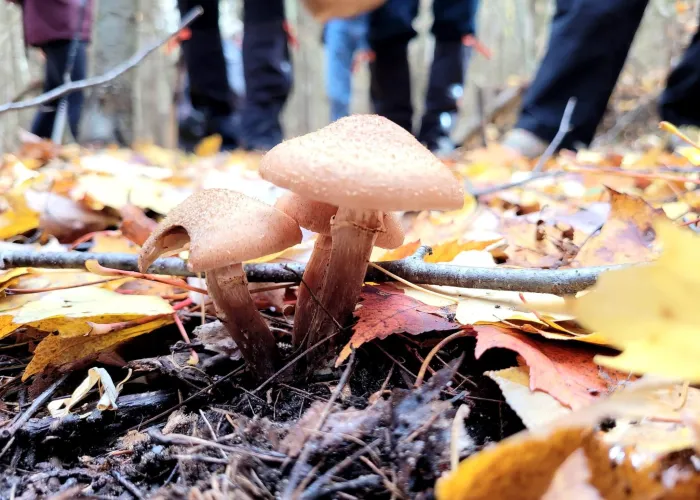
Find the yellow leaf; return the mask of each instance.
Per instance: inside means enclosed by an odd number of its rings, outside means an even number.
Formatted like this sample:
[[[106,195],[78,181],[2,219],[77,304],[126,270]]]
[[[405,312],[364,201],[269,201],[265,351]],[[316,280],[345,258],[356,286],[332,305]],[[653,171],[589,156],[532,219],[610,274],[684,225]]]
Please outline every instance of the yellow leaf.
[[[146,323],[103,335],[94,336],[90,335],[75,337],[64,337],[60,335],[49,335],[38,344],[33,356],[22,377],[23,381],[50,366],[57,367],[92,356],[113,348],[119,344],[135,337],[152,331],[173,322],[172,315],[158,318]]]
[[[173,310],[169,303],[160,297],[146,296],[126,295],[96,287],[82,287],[48,292],[37,300],[24,304],[20,308],[10,310],[0,314],[0,338],[5,337],[21,326],[28,325],[40,330],[52,332],[56,331],[64,337],[73,337],[88,334],[92,328],[87,322],[102,324],[121,322],[149,316],[172,314]]]
[[[697,257],[700,253],[700,238],[690,231],[676,226],[667,220],[656,221],[654,227],[663,247],[662,255],[651,264],[612,271],[603,274],[590,292],[572,302],[572,308],[581,324],[602,334],[610,344],[624,351],[618,357],[597,356],[596,360],[599,364],[622,371],[653,374],[700,383],[700,318],[697,313],[697,298],[700,294],[700,270],[697,265]]]
[[[442,477],[436,483],[436,500],[522,499],[540,499],[547,489],[557,469],[571,453],[582,445],[591,432],[584,428],[572,428],[559,428],[550,434],[519,433],[500,442],[497,446],[489,447],[461,462],[457,469]]]
[[[25,198],[24,192],[27,186],[26,182],[25,184],[14,189],[5,195],[9,208],[0,215],[0,239],[6,239],[21,234],[39,227],[40,215],[29,207]]]
[[[14,280],[19,277],[25,275],[29,273],[29,268],[15,268],[4,272],[0,276],[0,290],[10,287]]]
[[[212,156],[220,152],[221,147],[222,143],[222,136],[218,134],[213,134],[213,135],[206,137],[199,142],[195,147],[194,151],[197,156],[202,157],[208,156]]]

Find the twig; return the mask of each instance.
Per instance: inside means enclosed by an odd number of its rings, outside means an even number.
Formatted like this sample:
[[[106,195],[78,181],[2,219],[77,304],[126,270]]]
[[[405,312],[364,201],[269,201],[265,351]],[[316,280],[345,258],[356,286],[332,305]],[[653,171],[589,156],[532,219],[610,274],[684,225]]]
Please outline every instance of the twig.
[[[353,349],[346,367],[338,383],[322,411],[313,430],[318,432],[323,427],[330,413],[335,402],[340,395],[348,380],[354,364],[355,356],[355,350]],[[312,449],[307,440],[309,436],[308,433],[305,437],[305,441],[303,449],[294,466],[291,471],[289,480],[282,496],[284,499],[296,497],[295,492],[299,479],[306,468],[308,459],[311,453]]]
[[[435,346],[431,350],[425,358],[417,375],[414,385],[415,388],[420,388],[431,360],[445,345],[454,339],[473,335],[473,331],[469,330],[461,330],[443,339]]]
[[[570,97],[563,113],[559,128],[554,138],[545,151],[540,157],[536,165],[532,171],[533,175],[540,172],[545,164],[557,150],[564,139],[571,129],[571,120],[577,101],[576,97]]]
[[[349,490],[363,489],[376,488],[380,486],[382,482],[382,478],[378,475],[374,474],[366,474],[350,480],[331,484],[325,487],[321,493],[324,495],[329,495],[333,493]],[[303,497],[307,499],[311,497]]]
[[[266,451],[262,452],[248,449],[244,447],[226,445],[216,442],[182,434],[171,433],[166,435],[154,428],[147,431],[148,435],[155,441],[161,444],[195,446],[204,446],[234,453],[249,455],[265,461],[281,463],[287,458],[286,455],[272,451]]]
[[[145,498],[138,488],[131,482],[120,474],[117,470],[112,471],[112,475],[114,479],[127,489],[133,496],[139,500],[143,500]]]
[[[38,410],[42,406],[48,401],[61,384],[65,381],[69,374],[64,374],[35,399],[27,410],[22,414],[7,428],[0,431],[0,437],[6,439],[12,438],[18,430],[20,430],[23,426]]]
[[[120,76],[120,75],[133,68],[149,55],[178,34],[181,30],[189,25],[204,12],[201,7],[194,7],[182,20],[180,26],[166,37],[158,41],[136,53],[126,61],[118,65],[111,70],[101,75],[64,84],[50,91],[28,100],[10,103],[0,106],[0,114],[8,111],[25,109],[41,105],[78,90],[82,90],[91,87],[102,85]]]
[[[200,408],[199,412],[206,425],[207,426],[212,438],[214,441],[218,441],[218,437],[210,422],[209,422],[204,413]],[[224,450],[219,449],[223,458],[226,460],[227,456]]]
[[[437,285],[470,288],[546,293],[561,295],[574,294],[593,285],[601,273],[621,268],[625,266],[606,266],[559,270],[496,268],[479,268],[441,264],[426,263],[416,257],[382,263],[382,268],[413,283],[425,285]],[[83,269],[87,260],[96,260],[104,267],[133,271],[137,271],[137,256],[131,254],[64,252],[20,251],[0,251],[0,269],[27,267],[62,269]],[[305,270],[302,264],[284,264],[265,263],[245,265],[248,282],[297,282]],[[186,261],[171,257],[155,260],[148,273],[188,277],[196,276],[187,269]],[[367,273],[366,281],[377,282],[392,281],[386,275],[373,269]]]
[[[553,177],[557,177],[563,175],[570,174],[571,172],[556,170],[558,171],[550,171],[533,175],[521,180],[493,186],[478,190],[474,190],[470,193],[477,198],[513,188],[520,187],[532,182],[543,179]]]

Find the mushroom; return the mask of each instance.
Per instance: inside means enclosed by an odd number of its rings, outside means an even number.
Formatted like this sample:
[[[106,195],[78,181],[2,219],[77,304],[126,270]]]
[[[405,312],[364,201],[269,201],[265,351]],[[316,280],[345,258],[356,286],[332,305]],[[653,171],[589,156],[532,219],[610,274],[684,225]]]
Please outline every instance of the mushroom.
[[[274,337],[256,308],[248,290],[248,284],[242,262],[274,253],[301,242],[301,232],[297,223],[291,218],[275,208],[236,192],[223,189],[209,189],[197,192],[173,209],[144,243],[139,258],[139,268],[145,272],[158,257],[182,250],[189,244],[188,268],[194,272],[206,272],[207,289],[214,303],[217,314],[238,346],[244,359],[255,376],[262,379],[271,376],[278,366],[280,358]]]
[[[295,312],[293,332],[292,338],[295,347],[301,346],[308,333],[308,328],[312,317],[319,308],[317,301],[313,299],[312,295],[318,297],[322,287],[331,253],[331,218],[336,214],[338,207],[326,203],[310,200],[291,192],[280,197],[274,206],[290,216],[303,228],[318,233],[312,253],[306,265],[302,282],[299,287]],[[404,232],[398,219],[390,213],[384,213],[385,232],[379,233],[375,244],[381,248],[390,249],[396,248],[403,244]]]
[[[328,314],[316,314],[309,327],[311,345],[333,334],[337,322],[344,327],[348,325],[360,294],[372,248],[379,232],[385,231],[383,213],[387,211],[414,210],[449,210],[462,208],[464,200],[462,185],[445,165],[407,131],[385,118],[375,115],[354,115],[339,120],[315,132],[285,141],[268,152],[261,161],[260,173],[263,178],[308,199],[331,204],[339,207],[331,223],[332,248],[326,275],[319,299]],[[331,343],[342,345],[350,335],[345,327]]]

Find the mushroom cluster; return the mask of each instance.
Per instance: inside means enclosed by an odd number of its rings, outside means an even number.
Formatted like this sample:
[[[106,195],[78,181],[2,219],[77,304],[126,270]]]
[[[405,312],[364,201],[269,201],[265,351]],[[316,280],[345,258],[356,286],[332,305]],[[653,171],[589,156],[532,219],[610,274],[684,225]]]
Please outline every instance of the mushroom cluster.
[[[260,173],[263,178],[296,194],[300,198],[288,198],[277,206],[310,230],[317,228],[319,235],[313,256],[304,276],[304,281],[316,296],[318,307],[311,306],[303,286],[295,320],[295,343],[311,346],[331,336],[335,337],[324,348],[315,350],[308,360],[313,367],[320,357],[334,351],[348,340],[350,324],[364,281],[372,248],[378,242],[389,247],[398,246],[403,242],[403,234],[393,218],[385,216],[392,211],[449,210],[462,208],[464,201],[462,185],[445,165],[407,131],[385,118],[375,115],[355,115],[339,120],[315,132],[285,141],[268,152],[262,159]],[[335,211],[329,221],[330,249],[324,219]],[[336,331],[339,323],[344,329]]]
[[[373,115],[355,115],[338,121],[316,132],[286,141],[269,151],[262,159],[260,173],[263,178],[292,192],[279,199],[274,207],[227,189],[210,189],[197,192],[171,211],[144,243],[139,258],[139,268],[145,272],[158,257],[189,248],[188,268],[194,272],[206,272],[207,288],[219,317],[238,346],[251,372],[259,379],[270,377],[280,366],[280,356],[273,334],[257,310],[250,295],[243,262],[284,250],[302,241],[301,226],[319,234],[300,285],[292,340],[298,349],[317,345],[327,339],[323,348],[313,350],[306,360],[308,367],[316,367],[348,340],[355,307],[358,301],[373,247],[396,248],[404,242],[404,232],[391,211],[460,209],[463,204],[463,191],[460,183],[447,167],[405,130],[387,119]]]

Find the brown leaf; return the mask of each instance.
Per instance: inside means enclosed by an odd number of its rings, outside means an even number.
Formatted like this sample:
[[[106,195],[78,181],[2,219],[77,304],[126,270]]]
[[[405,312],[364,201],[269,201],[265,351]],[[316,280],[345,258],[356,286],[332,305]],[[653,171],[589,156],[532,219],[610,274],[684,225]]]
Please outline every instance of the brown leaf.
[[[613,371],[603,371],[593,361],[594,356],[603,351],[589,346],[574,346],[570,343],[561,343],[548,341],[512,330],[493,326],[481,325],[475,327],[477,334],[477,343],[474,355],[478,358],[487,350],[496,347],[510,349],[520,354],[530,369],[530,390],[542,390],[554,397],[563,404],[572,408],[578,408],[589,404],[599,395],[611,391],[621,382],[627,379],[627,374]]]
[[[565,260],[565,252],[561,246],[555,243],[562,241],[562,231],[554,227],[544,223],[533,222],[524,216],[510,219],[502,219],[500,229],[509,244],[505,252],[508,259],[508,264],[519,267],[534,268],[550,268],[559,266]]]
[[[145,215],[142,209],[131,204],[127,204],[118,209],[122,219],[120,227],[121,232],[127,239],[140,246],[144,243],[153,230],[157,227],[157,222]]]
[[[663,210],[653,208],[642,199],[638,197],[618,192],[608,187],[610,198],[611,210],[607,220],[598,234],[592,237],[582,246],[575,259],[571,263],[571,267],[582,267],[640,262],[649,261],[656,257],[659,251],[653,226],[654,221],[660,218],[665,218]]]
[[[395,333],[405,333],[416,335],[430,331],[445,331],[457,329],[461,326],[446,317],[448,313],[445,309],[427,305],[406,295],[402,291],[388,284],[374,286],[367,286],[363,288],[361,307],[355,312],[359,319],[350,342],[344,347],[336,362],[337,367],[352,353],[352,347],[356,348],[365,343],[375,339],[381,340]]]

